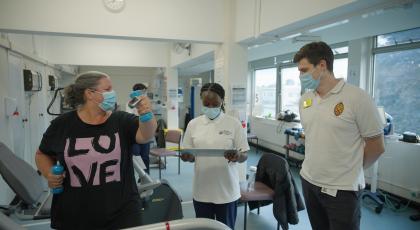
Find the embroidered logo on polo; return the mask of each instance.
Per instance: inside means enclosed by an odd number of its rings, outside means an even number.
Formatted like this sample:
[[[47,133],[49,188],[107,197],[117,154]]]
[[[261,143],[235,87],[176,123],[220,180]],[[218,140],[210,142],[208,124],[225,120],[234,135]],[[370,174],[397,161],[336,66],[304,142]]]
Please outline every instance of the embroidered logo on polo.
[[[121,156],[120,139],[118,133],[84,138],[68,138],[65,145],[64,156],[68,170],[68,173],[70,177],[70,182],[72,187],[81,187],[95,185],[93,186],[101,185],[112,182],[116,182],[120,181],[120,168]]]
[[[223,131],[219,131],[219,135],[230,135],[233,133],[227,130],[221,130]]]
[[[340,116],[344,111],[344,104],[341,102],[337,104],[334,108],[334,113],[336,116]]]

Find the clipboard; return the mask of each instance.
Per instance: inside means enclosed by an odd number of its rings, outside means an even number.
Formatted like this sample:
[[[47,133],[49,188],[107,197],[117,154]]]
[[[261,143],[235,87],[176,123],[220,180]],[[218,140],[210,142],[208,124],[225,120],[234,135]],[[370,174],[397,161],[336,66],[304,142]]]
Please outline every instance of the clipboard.
[[[186,153],[191,154],[195,156],[200,156],[217,157],[224,157],[225,153],[225,151],[230,150],[232,149],[206,149],[192,148],[190,149],[182,149],[180,150],[180,154]]]

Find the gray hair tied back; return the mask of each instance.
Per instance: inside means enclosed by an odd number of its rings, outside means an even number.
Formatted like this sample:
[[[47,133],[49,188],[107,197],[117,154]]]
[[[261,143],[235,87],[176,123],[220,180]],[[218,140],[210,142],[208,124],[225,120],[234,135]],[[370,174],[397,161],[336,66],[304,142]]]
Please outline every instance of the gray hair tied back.
[[[110,77],[106,74],[101,72],[95,71],[88,71],[90,72],[85,72],[78,75],[74,83],[69,85],[70,86],[65,87],[64,92],[64,102],[69,106],[74,108],[79,106],[85,104],[85,102],[84,93],[86,89],[95,89],[97,86],[100,79],[104,78],[108,78]]]

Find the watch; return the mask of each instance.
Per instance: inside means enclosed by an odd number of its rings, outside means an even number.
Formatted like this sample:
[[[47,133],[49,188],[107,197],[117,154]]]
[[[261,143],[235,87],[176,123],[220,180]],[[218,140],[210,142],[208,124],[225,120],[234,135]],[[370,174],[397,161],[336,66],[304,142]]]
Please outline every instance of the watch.
[[[103,3],[107,10],[108,10],[115,13],[120,12],[124,9],[125,5],[125,0],[103,0]]]

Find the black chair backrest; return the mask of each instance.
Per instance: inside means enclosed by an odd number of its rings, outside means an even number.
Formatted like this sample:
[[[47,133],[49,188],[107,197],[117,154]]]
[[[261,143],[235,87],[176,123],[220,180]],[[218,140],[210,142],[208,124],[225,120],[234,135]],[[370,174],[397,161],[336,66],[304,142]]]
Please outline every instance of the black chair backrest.
[[[156,139],[158,149],[159,148],[165,148],[166,146],[166,144],[164,130],[167,126],[165,121],[163,119],[159,119],[157,122]]]
[[[282,180],[286,177],[288,172],[289,172],[289,166],[286,160],[282,157],[281,156],[270,153],[265,153],[260,159],[257,166],[257,173],[256,178],[259,179],[258,181],[262,182],[270,187],[274,189],[274,184],[275,186],[276,181],[273,180],[276,178],[278,181],[278,179]],[[278,176],[278,177],[273,177],[271,176],[275,174],[279,175]]]
[[[15,155],[4,143],[0,142],[0,173],[6,182],[15,193],[21,199],[26,203],[30,205],[37,203],[44,191],[43,179],[31,165],[26,162]]]

